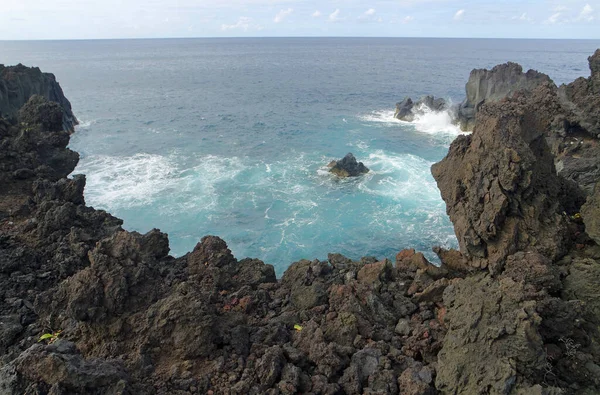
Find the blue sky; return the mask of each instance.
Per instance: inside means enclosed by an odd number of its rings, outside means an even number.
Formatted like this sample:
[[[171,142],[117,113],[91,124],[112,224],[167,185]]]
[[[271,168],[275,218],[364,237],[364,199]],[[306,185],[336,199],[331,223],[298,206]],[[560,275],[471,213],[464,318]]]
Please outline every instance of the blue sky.
[[[189,37],[318,36],[429,37],[494,37],[517,38],[585,38],[600,39],[600,0],[536,0],[532,1],[498,0],[374,0],[368,1],[346,0],[140,0],[0,0],[0,40]]]

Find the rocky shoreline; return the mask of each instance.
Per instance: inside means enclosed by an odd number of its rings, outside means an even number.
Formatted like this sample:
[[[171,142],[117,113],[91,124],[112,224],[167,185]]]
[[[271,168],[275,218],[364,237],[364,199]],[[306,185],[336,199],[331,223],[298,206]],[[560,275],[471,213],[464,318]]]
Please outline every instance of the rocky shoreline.
[[[121,229],[122,221],[103,211],[84,205],[85,176],[66,178],[74,169],[79,156],[67,148],[74,117],[65,96],[56,97],[55,77],[21,66],[1,69],[0,102],[0,228],[0,394],[390,394],[595,394],[600,392],[600,254],[598,168],[597,163],[600,87],[600,49],[590,59],[591,77],[559,88],[548,80],[478,105],[473,134],[455,139],[446,158],[432,168],[458,237],[461,251],[434,249],[443,263],[438,268],[410,248],[398,253],[395,262],[366,257],[357,262],[332,253],[327,260],[293,262],[279,281],[272,267],[256,259],[237,260],[219,237],[205,236],[191,252],[180,258],[170,257],[168,236],[155,229],[145,235]],[[2,86],[24,93],[6,100]],[[49,340],[37,342],[45,332],[53,336]]]

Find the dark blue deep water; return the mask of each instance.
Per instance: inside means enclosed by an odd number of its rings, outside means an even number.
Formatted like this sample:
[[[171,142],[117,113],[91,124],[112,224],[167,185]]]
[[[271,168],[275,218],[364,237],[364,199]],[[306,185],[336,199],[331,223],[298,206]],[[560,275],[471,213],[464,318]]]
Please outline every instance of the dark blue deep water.
[[[600,45],[600,41],[412,39],[291,38],[287,39],[204,39],[31,42],[0,42],[0,63],[13,64],[20,62],[55,73],[81,122],[70,146],[82,155],[76,172],[87,174],[86,200],[89,205],[106,210],[125,220],[125,228],[145,232],[156,226],[170,235],[172,253],[179,256],[192,249],[204,234],[223,236],[237,257],[253,256],[275,265],[279,274],[293,261],[303,258],[325,258],[328,252],[340,252],[352,258],[368,255],[391,257],[404,247],[414,247],[432,257],[432,245],[457,246],[442,200],[428,168],[443,157],[457,132],[446,114],[428,114],[412,124],[393,121],[394,104],[405,96],[432,94],[460,102],[471,68],[490,67],[509,60],[549,74],[558,85],[589,74],[587,58]],[[351,151],[373,171],[360,179],[340,181],[330,176],[323,166]]]

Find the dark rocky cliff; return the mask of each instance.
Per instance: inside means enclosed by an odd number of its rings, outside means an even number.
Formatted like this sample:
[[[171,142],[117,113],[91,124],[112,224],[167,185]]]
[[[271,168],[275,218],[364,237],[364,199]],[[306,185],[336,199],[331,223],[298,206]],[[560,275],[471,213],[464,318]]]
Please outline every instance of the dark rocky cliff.
[[[69,134],[56,126],[58,106],[34,95],[17,115],[23,122],[0,121],[0,206],[0,394],[344,394],[594,394],[600,392],[600,247],[585,233],[585,225],[598,218],[591,197],[581,217],[578,211],[585,198],[578,185],[556,173],[556,157],[550,142],[557,131],[553,113],[566,114],[555,87],[547,84],[480,107],[474,133],[455,140],[446,159],[432,168],[458,235],[462,252],[435,249],[443,263],[436,268],[412,250],[401,251],[393,262],[368,257],[356,262],[332,253],[326,261],[296,261],[278,282],[272,267],[258,260],[233,258],[224,241],[210,235],[202,239],[192,252],[180,258],[170,257],[168,237],[156,229],[144,235],[123,230],[119,219],[84,205],[84,176],[66,179],[78,156],[66,148]],[[60,332],[51,344],[37,341],[41,334]]]
[[[71,105],[64,95],[63,92],[54,75],[49,73],[42,73],[39,68],[31,68],[20,65],[6,67],[0,64],[0,117],[7,119],[14,118],[23,105],[27,102],[32,95],[40,95],[52,102],[58,103],[63,108],[63,129],[70,132],[74,132],[74,127],[78,122],[72,112]]]

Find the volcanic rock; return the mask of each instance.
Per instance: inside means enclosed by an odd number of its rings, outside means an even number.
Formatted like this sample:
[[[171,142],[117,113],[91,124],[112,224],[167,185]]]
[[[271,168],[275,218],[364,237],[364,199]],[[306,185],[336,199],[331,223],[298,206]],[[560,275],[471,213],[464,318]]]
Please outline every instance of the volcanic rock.
[[[545,133],[553,117],[553,110],[559,106],[555,92],[550,85],[546,84],[529,93],[525,92],[511,100],[506,100],[481,106],[476,127],[472,135],[458,137],[452,144],[446,158],[432,167],[432,171],[447,207],[447,211],[453,223],[462,253],[471,257],[475,266],[494,266],[503,264],[507,256],[521,250],[530,249],[538,251],[555,260],[567,251],[567,224],[561,199],[566,188],[564,181],[556,174],[553,158],[545,139]]]
[[[330,172],[342,178],[359,176],[367,173],[370,171],[362,162],[358,162],[352,153],[348,153],[342,160],[334,161],[329,164]]]
[[[533,70],[530,70],[524,73],[522,67],[518,64],[510,62],[504,64],[498,65],[490,70],[482,69],[476,69],[472,70],[468,81],[466,85],[466,98],[460,105],[458,111],[458,119],[461,129],[467,131],[473,130],[475,125],[476,115],[483,103],[497,102],[520,90],[531,90],[543,84],[553,84],[551,79],[546,75]]]
[[[435,249],[443,264],[438,268],[412,248],[399,252],[394,266],[387,259],[364,258],[357,261],[332,253],[326,261],[302,260],[291,265],[278,282],[273,267],[255,259],[237,260],[220,237],[204,236],[191,253],[178,258],[170,257],[168,236],[155,229],[143,235],[121,229],[122,220],[84,205],[85,176],[66,178],[78,160],[67,148],[69,133],[58,127],[57,106],[37,97],[10,119],[0,119],[0,280],[0,394],[183,394],[188,393],[277,394],[312,393],[423,394],[452,393],[522,394],[537,393],[591,394],[600,392],[599,272],[600,247],[593,241],[596,212],[593,197],[582,212],[583,222],[575,214],[580,207],[576,177],[566,182],[553,166],[558,152],[551,143],[567,137],[556,133],[571,114],[558,99],[555,86],[546,84],[479,107],[477,125],[471,136],[461,136],[453,143],[446,159],[432,168],[459,238],[461,251]],[[48,345],[37,342],[41,334],[60,331],[58,340]]]
[[[448,103],[442,98],[436,98],[433,96],[429,95],[423,97],[416,102],[413,102],[411,98],[407,97],[403,101],[396,104],[396,110],[394,116],[395,118],[412,123],[417,115],[421,115],[427,111],[441,112],[448,109]]]
[[[581,209],[581,213],[583,220],[585,224],[587,234],[597,243],[600,244],[600,185],[597,184],[593,194],[589,196],[586,202]]]
[[[600,137],[600,48],[593,55],[588,58],[591,75],[588,79],[581,77],[569,84],[563,85],[559,88],[559,95],[561,102],[565,107],[573,112],[572,117],[568,120],[572,127],[577,127],[582,129],[594,136]]]
[[[414,103],[410,97],[406,97],[403,101],[396,104],[396,108],[394,118],[407,121],[413,121],[414,117],[412,110],[414,106]]]
[[[53,74],[47,73],[42,73],[39,68],[29,68],[20,64],[15,66],[8,66],[0,65],[0,117],[8,119],[15,117],[23,105],[34,95],[40,95],[49,101],[57,103],[62,108],[62,129],[72,133],[78,122],[74,115],[73,115],[70,102],[66,99],[61,88]]]

